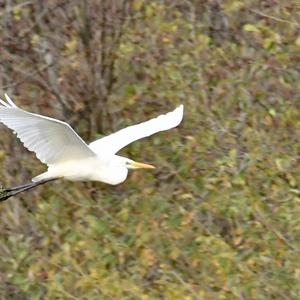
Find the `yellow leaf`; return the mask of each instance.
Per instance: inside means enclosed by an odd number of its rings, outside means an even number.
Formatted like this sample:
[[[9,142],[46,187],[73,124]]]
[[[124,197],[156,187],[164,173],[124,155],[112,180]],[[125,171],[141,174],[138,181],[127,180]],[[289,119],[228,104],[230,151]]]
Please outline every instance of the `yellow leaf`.
[[[170,257],[175,260],[180,256],[181,252],[181,250],[179,248],[175,247],[173,247],[171,253],[170,252]]]
[[[282,160],[278,158],[276,160],[275,158],[275,163],[278,170],[280,171],[284,171],[284,166],[283,168]]]
[[[5,157],[6,152],[2,150],[0,150],[0,159],[4,157]]]
[[[21,11],[21,9],[19,7],[15,7],[13,10],[13,15],[15,20],[17,21],[21,20],[21,14],[22,16]]]
[[[267,38],[263,40],[263,45],[264,49],[270,49],[273,44],[273,39],[269,38]]]
[[[297,181],[294,176],[288,173],[287,175],[286,173],[286,176],[289,182],[290,186],[295,187],[296,187],[297,183]]]
[[[74,36],[71,40],[65,43],[65,46],[68,52],[72,53],[77,47],[77,40]]]
[[[194,198],[193,194],[189,193],[185,193],[181,195],[180,194],[180,198],[183,200],[190,199],[194,199]]]
[[[39,35],[35,34],[34,33],[31,39],[31,44],[33,45],[37,45],[38,44],[40,39]]]
[[[276,117],[276,110],[274,108],[270,108],[269,110],[269,114],[274,117]]]
[[[251,24],[246,24],[243,26],[243,30],[247,32],[255,32],[259,33],[260,31],[255,25]]]
[[[225,3],[224,7],[226,12],[234,12],[238,11],[244,7],[245,6],[245,2],[243,1],[230,1],[227,3]]]
[[[229,151],[229,156],[231,160],[236,160],[237,156],[237,149],[234,148]]]
[[[155,13],[153,7],[152,7],[149,5],[147,5],[145,9],[145,13],[148,18],[152,17]]]
[[[143,3],[143,0],[135,0],[133,3],[133,8],[135,11],[139,11],[142,7]]]

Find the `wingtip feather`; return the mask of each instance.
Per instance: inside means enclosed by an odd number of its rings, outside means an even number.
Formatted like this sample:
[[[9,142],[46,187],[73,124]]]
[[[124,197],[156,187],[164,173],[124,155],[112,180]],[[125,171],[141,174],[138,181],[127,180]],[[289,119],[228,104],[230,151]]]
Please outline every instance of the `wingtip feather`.
[[[0,102],[2,106],[6,107],[10,107],[4,100],[0,99]]]
[[[182,103],[181,105],[180,105],[176,108],[174,112],[176,112],[177,121],[177,125],[176,126],[180,124],[183,118],[184,106]]]
[[[183,116],[184,109],[184,105],[182,104],[178,106],[179,113],[180,112]]]
[[[6,92],[5,94],[4,94],[7,101],[10,105],[12,107],[17,107],[12,100],[8,95]]]

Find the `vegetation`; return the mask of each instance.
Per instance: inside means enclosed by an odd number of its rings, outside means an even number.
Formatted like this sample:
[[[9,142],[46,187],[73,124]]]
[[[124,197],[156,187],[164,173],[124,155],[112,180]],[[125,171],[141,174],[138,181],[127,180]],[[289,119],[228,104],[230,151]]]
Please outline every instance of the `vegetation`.
[[[298,1],[178,0],[25,1],[13,0],[0,3],[0,86],[22,107],[70,122],[83,138],[90,140],[171,110],[181,102],[185,105],[184,121],[179,128],[133,143],[120,153],[136,160],[156,164],[155,172],[132,172],[125,184],[113,187],[98,183],[54,182],[0,204],[0,299],[181,299],[185,300],[212,299],[300,299],[300,143],[300,64],[300,18]],[[24,183],[45,169],[33,155],[23,148],[10,131],[1,126],[0,156],[1,184],[6,187]]]

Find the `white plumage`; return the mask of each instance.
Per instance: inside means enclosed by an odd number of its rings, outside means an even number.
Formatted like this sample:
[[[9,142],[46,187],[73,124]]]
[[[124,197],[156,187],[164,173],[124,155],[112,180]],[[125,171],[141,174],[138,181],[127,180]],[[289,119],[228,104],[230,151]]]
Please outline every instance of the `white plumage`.
[[[183,115],[183,105],[181,105],[173,111],[163,115],[161,115],[148,121],[127,127],[116,132],[103,138],[97,140],[89,144],[89,147],[95,152],[99,154],[104,152],[114,154],[129,144],[133,142],[142,138],[150,136],[158,132],[168,130],[177,126],[178,126],[182,119]]]
[[[23,143],[26,148],[36,153],[37,158],[42,162],[48,165],[48,171],[32,179],[34,182],[54,178],[63,178],[76,181],[81,180],[88,181],[92,180],[104,182],[110,184],[117,184],[122,182],[127,178],[128,169],[147,168],[154,168],[153,166],[141,163],[137,163],[130,159],[116,155],[119,150],[136,140],[149,136],[157,132],[167,130],[175,127],[180,124],[183,116],[183,105],[181,105],[173,111],[150,120],[136,125],[130,126],[110,135],[95,141],[87,145],[75,131],[67,123],[51,118],[25,111],[16,106],[6,93],[5,95],[7,102],[0,99],[0,121],[15,132],[17,136]]]

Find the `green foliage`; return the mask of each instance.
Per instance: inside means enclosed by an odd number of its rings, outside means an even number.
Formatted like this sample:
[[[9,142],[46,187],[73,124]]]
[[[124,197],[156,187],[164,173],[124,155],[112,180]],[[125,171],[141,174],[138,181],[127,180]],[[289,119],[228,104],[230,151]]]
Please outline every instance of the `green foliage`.
[[[185,104],[185,115],[182,125],[178,128],[135,143],[122,150],[122,155],[157,165],[155,172],[133,172],[122,186],[112,187],[96,183],[91,184],[55,182],[0,204],[1,224],[0,299],[181,299],[185,300],[202,299],[300,299],[300,192],[299,143],[300,121],[299,16],[295,11],[297,4],[293,1],[276,1],[269,6],[258,1],[244,1],[228,0],[215,13],[214,1],[154,1],[134,0],[132,8],[134,12],[133,21],[125,27],[116,53],[115,74],[117,80],[108,102],[110,117],[114,121],[107,132],[141,121],[170,110],[180,103]],[[32,154],[28,154],[9,132],[2,130],[0,161],[1,167],[1,183],[5,186],[30,178],[43,170]],[[69,63],[62,67],[61,73],[68,78],[81,70],[78,36],[71,32],[60,51]],[[16,23],[28,17],[28,6],[22,6],[13,10]],[[33,99],[38,87],[24,85],[21,99]],[[229,26],[219,28],[212,21],[215,14],[220,14]],[[39,43],[39,36],[32,35],[32,43]],[[78,100],[78,111],[85,105]],[[78,119],[79,130],[85,130]]]

